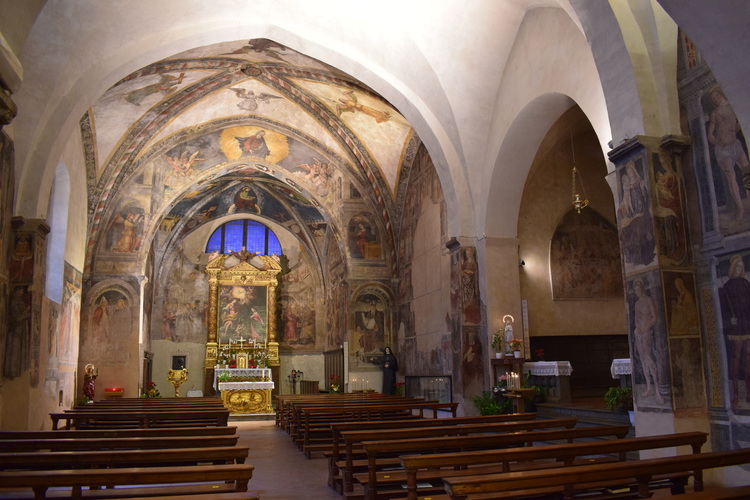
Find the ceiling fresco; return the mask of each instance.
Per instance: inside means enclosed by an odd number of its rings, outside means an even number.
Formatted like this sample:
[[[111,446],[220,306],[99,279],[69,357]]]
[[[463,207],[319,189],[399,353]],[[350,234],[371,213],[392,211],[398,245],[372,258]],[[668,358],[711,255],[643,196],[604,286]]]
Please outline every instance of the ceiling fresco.
[[[290,229],[311,253],[321,255],[325,232],[331,230],[337,237],[364,230],[382,235],[383,256],[370,259],[386,261],[393,248],[394,220],[399,220],[399,182],[403,182],[420,142],[410,125],[387,101],[359,82],[337,70],[269,40],[258,39],[201,47],[155,63],[124,77],[101,97],[80,121],[88,163],[90,233],[87,272],[113,272],[135,271],[153,245],[157,256],[202,224],[227,216],[246,213],[256,218],[272,220]],[[350,245],[350,258],[365,258],[355,245]]]

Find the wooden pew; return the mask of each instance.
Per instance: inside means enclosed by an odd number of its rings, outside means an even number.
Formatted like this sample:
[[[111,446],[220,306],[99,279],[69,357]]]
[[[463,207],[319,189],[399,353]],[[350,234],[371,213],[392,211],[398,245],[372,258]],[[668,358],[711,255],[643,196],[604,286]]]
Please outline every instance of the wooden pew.
[[[407,486],[407,496],[409,500],[417,500],[419,491],[417,487],[418,481],[428,481],[441,487],[443,479],[460,475],[473,475],[481,473],[497,473],[545,467],[570,466],[577,462],[584,463],[595,463],[601,460],[588,458],[592,456],[610,457],[614,460],[625,461],[627,452],[689,446],[692,453],[699,453],[707,438],[707,434],[702,432],[688,432],[682,433],[591,442],[583,442],[486,451],[472,451],[457,453],[442,453],[422,455],[406,455],[400,457],[404,471],[377,472],[377,485],[387,483],[396,484],[400,487],[404,482]]]
[[[577,439],[596,438],[625,438],[630,430],[630,426],[626,425],[616,426],[599,426],[557,430],[534,430],[518,433],[505,433],[459,436],[452,436],[374,441],[366,441],[362,443],[368,458],[367,481],[367,489],[368,497],[373,497],[377,495],[377,472],[381,467],[378,460],[384,457],[388,457],[419,453],[427,454],[440,452],[491,449],[507,447],[532,445],[534,443],[556,441],[572,442]],[[345,489],[347,479],[345,474]]]
[[[309,395],[291,399],[285,399],[283,404],[284,408],[282,415],[284,423],[283,428],[290,433],[297,423],[299,418],[301,408],[308,407],[320,407],[337,408],[343,406],[376,405],[381,404],[393,404],[401,402],[410,402],[425,401],[425,398],[417,398],[376,393],[366,394],[337,394]]]
[[[74,438],[91,438],[142,437],[197,436],[230,436],[236,434],[237,426],[217,427],[204,427],[186,427],[152,428],[112,429],[80,429],[36,431],[0,431],[0,440],[19,439],[51,439]]]
[[[541,492],[547,493],[553,489],[563,493],[565,498],[572,498],[576,491],[591,489],[595,487],[601,489],[617,489],[632,482],[637,483],[637,493],[642,499],[650,496],[650,482],[653,477],[683,473],[692,473],[694,480],[694,491],[702,491],[702,471],[707,469],[745,464],[750,462],[750,448],[725,451],[719,451],[631,461],[515,472],[446,478],[444,482],[446,490],[453,500],[479,500],[509,498]]]
[[[204,425],[227,426],[230,411],[226,409],[203,409],[199,410],[179,409],[161,409],[155,408],[142,410],[123,410],[111,409],[76,411],[70,411],[59,413],[50,413],[53,430],[59,429],[59,422],[65,422],[64,429],[97,427],[101,428],[136,427],[144,428],[168,426],[177,427]]]
[[[330,421],[335,419],[331,416],[336,413],[342,413],[343,408],[352,410],[359,408],[386,406],[391,406],[401,404],[432,403],[438,403],[438,401],[427,401],[421,398],[409,398],[386,395],[374,396],[367,395],[367,396],[352,397],[346,396],[339,400],[331,399],[324,402],[316,401],[295,401],[289,405],[285,419],[285,429],[290,435],[294,439],[300,434],[299,429],[304,425],[303,418],[304,420],[303,412],[308,409],[316,409],[322,412],[326,410],[330,411],[332,415],[328,415],[326,419]],[[343,417],[339,420],[351,420],[351,418]],[[310,420],[321,420],[321,417],[317,417]]]
[[[0,471],[0,484],[7,489],[32,489],[36,500],[45,499],[48,488],[71,488],[72,499],[91,498],[131,498],[144,496],[177,495],[181,492],[196,493],[209,493],[223,490],[227,491],[244,492],[248,490],[248,483],[252,476],[254,466],[247,464],[228,464],[224,465],[115,468],[44,470],[22,470]],[[85,488],[106,487],[106,490],[96,489],[82,490]],[[160,486],[141,487],[144,485],[168,485]]]
[[[449,411],[454,418],[458,403],[420,402],[407,403],[383,404],[368,406],[345,406],[335,409],[320,407],[308,407],[302,409],[302,424],[298,433],[302,436],[297,438],[297,442],[308,459],[313,452],[319,452],[330,451],[332,447],[332,436],[330,430],[330,424],[335,422],[361,420],[367,421],[376,420],[387,420],[403,418],[405,414],[413,414],[416,410],[422,418],[425,410],[432,410],[434,419],[438,417],[438,411]],[[311,422],[315,418],[318,423],[326,422],[326,435],[323,439],[322,446],[312,446],[311,437]]]
[[[571,429],[578,423],[576,418],[555,419],[522,421],[456,424],[457,425],[398,429],[353,431],[345,431],[341,433],[341,437],[345,444],[345,459],[338,464],[343,470],[343,489],[344,493],[353,491],[354,477],[355,473],[361,469],[368,471],[372,463],[368,460],[355,460],[355,447],[359,445],[364,447],[364,442],[401,440],[406,439],[418,439],[463,436],[475,434],[497,434],[545,429]],[[391,467],[400,463],[397,458],[381,457],[377,468]],[[451,421],[454,419],[443,419]]]
[[[215,398],[210,398],[214,401],[178,401],[170,402],[167,400],[159,401],[163,398],[144,398],[139,400],[125,401],[116,400],[108,401],[100,401],[77,405],[70,409],[64,411],[98,411],[104,409],[151,409],[155,408],[176,409],[182,408],[197,409],[223,409],[223,403]]]
[[[339,422],[330,424],[332,439],[331,452],[323,452],[329,462],[329,485],[338,491],[342,484],[342,477],[339,471],[344,468],[346,464],[339,462],[346,456],[341,451],[342,445],[341,432],[350,431],[427,427],[487,422],[502,422],[535,420],[536,413],[524,413],[522,414],[512,414],[458,417],[439,419],[429,419],[423,418],[417,419],[359,422]]]
[[[312,395],[278,395],[276,398],[276,425],[280,427],[288,430],[288,418],[294,405],[311,404],[309,403],[320,405],[341,404],[342,402],[371,401],[380,401],[394,398],[394,396],[380,393],[323,393]]]
[[[218,464],[234,463],[239,464],[245,463],[249,453],[249,447],[229,446],[231,447],[212,447],[190,448],[122,450],[89,450],[41,452],[28,452],[0,453],[0,470],[7,470],[28,469],[37,470],[44,469],[49,470],[53,469],[113,467],[141,467],[162,465],[192,465],[213,463]]]
[[[93,450],[142,449],[174,448],[218,447],[235,446],[240,436],[235,435],[231,436],[192,436],[148,437],[100,438],[70,438],[14,440],[0,440],[0,452],[27,451],[39,451],[43,450],[58,451]]]

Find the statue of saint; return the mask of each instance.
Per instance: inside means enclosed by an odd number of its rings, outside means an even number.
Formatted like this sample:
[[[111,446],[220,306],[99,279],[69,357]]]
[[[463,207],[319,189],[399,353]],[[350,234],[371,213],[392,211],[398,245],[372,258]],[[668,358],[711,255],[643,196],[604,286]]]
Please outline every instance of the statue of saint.
[[[98,375],[98,371],[93,364],[86,364],[85,370],[83,387],[83,391],[84,395],[88,400],[93,401],[95,394],[95,380]]]
[[[505,324],[504,330],[505,342],[505,349],[506,353],[512,354],[513,350],[511,346],[511,342],[514,338],[514,336],[512,324],[514,320],[511,315],[506,315],[502,318]]]

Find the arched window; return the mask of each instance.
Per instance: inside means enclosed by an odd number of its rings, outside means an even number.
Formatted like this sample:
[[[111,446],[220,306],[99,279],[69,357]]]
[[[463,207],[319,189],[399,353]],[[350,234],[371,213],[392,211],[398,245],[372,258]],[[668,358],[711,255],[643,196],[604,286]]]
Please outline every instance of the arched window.
[[[281,244],[273,231],[262,223],[248,219],[240,219],[227,222],[215,230],[209,239],[206,248],[206,253],[217,251],[222,254],[240,250],[244,246],[248,251],[263,255],[282,254]]]
[[[45,288],[45,293],[49,299],[62,304],[64,257],[66,241],[70,192],[70,178],[67,168],[63,163],[59,163],[55,171],[50,197],[47,221],[50,227],[50,231],[47,242],[47,270]]]

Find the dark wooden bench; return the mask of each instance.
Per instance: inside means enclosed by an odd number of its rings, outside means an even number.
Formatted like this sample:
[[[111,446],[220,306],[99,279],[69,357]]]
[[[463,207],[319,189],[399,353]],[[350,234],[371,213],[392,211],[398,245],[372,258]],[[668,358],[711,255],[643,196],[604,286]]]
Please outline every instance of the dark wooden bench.
[[[342,476],[339,471],[346,465],[339,462],[346,457],[342,450],[341,432],[354,431],[428,427],[488,422],[530,421],[536,418],[536,413],[525,413],[521,414],[507,414],[499,415],[458,417],[439,419],[428,419],[424,418],[414,419],[360,422],[342,422],[330,424],[332,440],[331,452],[323,451],[329,463],[329,486],[342,493]]]
[[[637,495],[642,498],[651,496],[650,483],[653,477],[690,472],[694,478],[694,490],[700,491],[702,487],[702,471],[706,469],[739,465],[750,462],[750,448],[725,451],[710,452],[669,457],[580,466],[574,466],[525,471],[446,478],[444,482],[446,490],[453,500],[484,500],[502,498],[513,498],[540,493],[549,494],[553,491],[563,494],[564,498],[573,498],[577,491],[596,489],[607,491],[616,491],[631,481],[637,484]]]
[[[406,414],[412,414],[416,411],[419,417],[424,417],[424,411],[432,411],[433,418],[438,418],[438,411],[450,412],[454,418],[458,403],[420,402],[407,403],[383,404],[368,406],[345,406],[335,410],[328,408],[315,407],[302,409],[302,425],[299,431],[298,443],[307,458],[310,458],[313,452],[323,452],[332,450],[332,437],[330,426],[334,422],[349,421],[395,420],[402,418]],[[314,417],[318,417],[317,423],[325,422],[327,430],[325,436],[320,436],[316,447],[311,441],[311,421]]]
[[[287,400],[283,414],[284,428],[288,433],[292,434],[300,422],[302,408],[318,407],[332,409],[336,409],[351,406],[369,406],[385,404],[410,403],[422,401],[427,401],[423,398],[405,397],[399,396],[387,395],[375,393],[376,394],[334,394],[328,395],[308,396],[304,399],[298,400]]]
[[[568,466],[577,463],[595,463],[604,459],[623,461],[627,459],[627,453],[658,449],[689,446],[692,453],[699,453],[707,438],[707,434],[702,432],[682,433],[591,442],[582,442],[487,451],[472,451],[457,453],[443,453],[420,455],[407,455],[399,457],[404,471],[377,472],[377,482],[379,486],[385,484],[396,485],[400,488],[405,483],[407,487],[407,496],[409,500],[415,500],[419,497],[418,482],[429,482],[443,490],[443,479],[460,475],[469,475],[483,473],[496,473],[547,467]]]
[[[60,422],[65,422],[64,429],[77,428],[113,428],[129,426],[142,428],[171,426],[178,427],[201,425],[227,426],[229,414],[229,410],[223,409],[208,409],[200,410],[178,409],[159,409],[155,408],[144,410],[127,410],[111,409],[76,411],[70,411],[59,413],[50,413],[53,430],[58,429]]]
[[[49,488],[71,488],[70,497],[74,499],[88,498],[92,499],[121,498],[129,498],[151,496],[178,495],[182,493],[214,493],[222,490],[227,491],[244,492],[248,490],[248,483],[252,476],[254,466],[247,464],[227,464],[225,465],[117,468],[42,470],[22,470],[0,471],[0,484],[7,489],[33,490],[35,499],[44,499]]]
[[[35,431],[0,431],[0,440],[17,439],[51,439],[74,438],[84,438],[149,437],[192,436],[230,436],[236,434],[237,426],[218,427],[214,426],[200,426],[198,427],[145,428],[119,429],[82,429]]]
[[[314,406],[329,405],[340,405],[343,403],[367,401],[394,401],[396,397],[390,395],[379,393],[369,393],[365,394],[349,393],[322,393],[313,395],[278,395],[276,398],[276,424],[288,431],[289,423],[292,417],[294,408],[304,405]],[[423,399],[425,398],[407,398],[411,400]],[[403,397],[398,397],[399,400],[408,399]]]
[[[442,452],[490,449],[532,445],[536,443],[545,443],[555,441],[572,442],[577,439],[608,438],[624,439],[630,430],[630,425],[620,426],[598,426],[556,430],[533,430],[517,433],[503,433],[461,436],[452,436],[374,441],[363,441],[363,446],[367,455],[367,489],[370,495],[377,495],[377,471],[383,468],[384,464],[382,458],[418,453],[424,454]],[[345,491],[348,496],[355,496],[352,485],[352,491]],[[349,480],[345,474],[344,481],[346,490]]]
[[[230,447],[213,447],[191,448],[125,450],[88,450],[68,451],[0,453],[0,470],[9,470],[28,469],[32,470],[51,469],[114,467],[142,467],[160,465],[183,465],[245,463],[249,452],[247,447],[232,446]]]
[[[386,430],[345,431],[340,434],[345,446],[345,456],[337,465],[342,471],[344,493],[353,491],[354,475],[358,470],[368,471],[371,464],[363,442],[390,441],[408,439],[420,439],[463,436],[474,434],[486,434],[490,435],[515,432],[557,428],[572,429],[577,423],[577,418],[563,418],[559,419],[535,420],[525,421],[468,423],[455,425]],[[396,453],[390,457],[381,455],[378,468],[400,466]],[[368,457],[363,460],[356,460],[355,455],[355,449],[358,445],[364,449],[361,455]],[[375,448],[371,444],[370,449]],[[454,419],[444,419],[450,421]]]
[[[217,447],[235,446],[239,438],[236,434],[232,436],[186,436],[152,437],[97,438],[69,438],[13,440],[0,440],[0,452],[41,451],[45,450],[54,451],[100,450],[135,449],[180,448]]]

